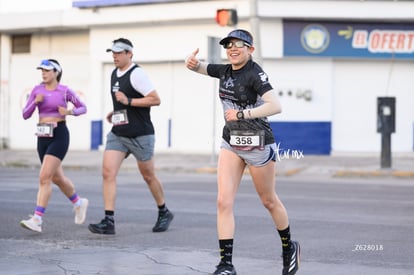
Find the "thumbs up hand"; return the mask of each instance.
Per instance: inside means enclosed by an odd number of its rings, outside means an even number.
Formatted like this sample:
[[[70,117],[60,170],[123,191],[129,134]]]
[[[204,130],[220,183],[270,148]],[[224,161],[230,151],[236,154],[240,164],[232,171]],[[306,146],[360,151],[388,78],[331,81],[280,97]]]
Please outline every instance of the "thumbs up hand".
[[[199,68],[200,64],[200,62],[196,56],[199,52],[199,48],[198,48],[188,56],[185,61],[185,64],[188,69],[195,71]]]

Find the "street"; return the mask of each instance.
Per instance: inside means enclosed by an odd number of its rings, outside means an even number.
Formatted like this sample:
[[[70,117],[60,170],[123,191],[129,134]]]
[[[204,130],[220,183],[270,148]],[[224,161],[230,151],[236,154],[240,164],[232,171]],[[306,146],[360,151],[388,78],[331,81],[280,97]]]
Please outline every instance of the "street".
[[[176,214],[168,232],[152,233],[151,229],[157,217],[157,209],[146,185],[139,174],[134,171],[121,171],[118,180],[115,236],[103,236],[90,233],[87,224],[100,222],[104,214],[101,190],[101,177],[99,169],[69,169],[64,172],[75,184],[79,195],[88,198],[90,202],[86,222],[82,225],[75,225],[73,221],[72,205],[55,186],[44,219],[42,234],[34,233],[20,227],[19,222],[33,212],[37,190],[37,169],[13,167],[0,167],[0,200],[2,205],[0,235],[0,270],[6,275],[29,274],[122,274],[167,275],[210,274],[219,260],[218,244],[216,232],[216,179],[214,173],[188,173],[160,172],[159,177],[164,184],[167,206]],[[384,179],[335,179],[331,178],[315,181],[309,178],[284,178],[277,178],[276,188],[289,213],[292,238],[299,241],[302,248],[300,269],[297,274],[385,274],[413,274],[414,187],[411,181],[390,178]],[[244,175],[236,200],[236,229],[233,262],[239,274],[281,274],[281,248],[279,236],[266,210],[261,204],[248,175]]]

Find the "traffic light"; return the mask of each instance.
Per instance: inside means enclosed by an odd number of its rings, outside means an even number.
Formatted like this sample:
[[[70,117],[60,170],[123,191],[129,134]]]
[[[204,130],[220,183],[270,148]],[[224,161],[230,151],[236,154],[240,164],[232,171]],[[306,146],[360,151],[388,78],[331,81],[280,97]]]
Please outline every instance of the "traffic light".
[[[237,12],[235,9],[218,9],[216,15],[216,22],[221,26],[234,26],[236,25],[238,21]]]

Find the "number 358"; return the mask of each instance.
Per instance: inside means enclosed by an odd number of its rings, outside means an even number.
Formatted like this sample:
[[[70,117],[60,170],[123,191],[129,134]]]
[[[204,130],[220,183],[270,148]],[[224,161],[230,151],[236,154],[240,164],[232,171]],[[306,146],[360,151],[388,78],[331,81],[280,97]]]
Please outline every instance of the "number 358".
[[[238,145],[250,145],[254,142],[252,142],[252,139],[253,138],[244,136],[240,136],[235,138],[237,139],[235,140]]]

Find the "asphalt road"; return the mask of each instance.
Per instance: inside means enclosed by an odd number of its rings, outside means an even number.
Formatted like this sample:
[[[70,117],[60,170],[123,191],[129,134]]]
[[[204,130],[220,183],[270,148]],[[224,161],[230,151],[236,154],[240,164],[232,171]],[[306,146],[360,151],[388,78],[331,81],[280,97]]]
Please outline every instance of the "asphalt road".
[[[171,275],[210,274],[218,262],[218,244],[216,232],[216,186],[215,175],[210,173],[182,173],[160,172],[159,176],[164,185],[168,207],[174,212],[175,218],[168,232],[152,234],[151,229],[156,220],[157,210],[148,190],[140,175],[132,171],[122,171],[119,177],[116,213],[116,236],[103,236],[90,233],[87,228],[87,224],[98,222],[103,216],[103,206],[101,192],[101,179],[99,170],[69,170],[65,173],[73,180],[80,195],[88,198],[90,202],[87,219],[84,225],[74,225],[72,206],[59,190],[55,188],[44,218],[43,232],[39,234],[21,228],[19,222],[33,212],[37,190],[37,169],[9,167],[0,167],[0,200],[1,204],[0,249],[0,273],[9,275],[38,274],[116,274]],[[301,265],[298,274],[349,274],[402,275],[414,274],[414,215],[414,185],[411,181],[388,178],[384,179],[335,179],[329,178],[315,182],[310,177],[277,178],[277,190],[289,213],[293,239],[298,240],[302,247]],[[281,274],[281,249],[279,237],[268,214],[259,201],[247,174],[240,187],[236,202],[236,234],[233,260],[239,275],[265,274]]]

